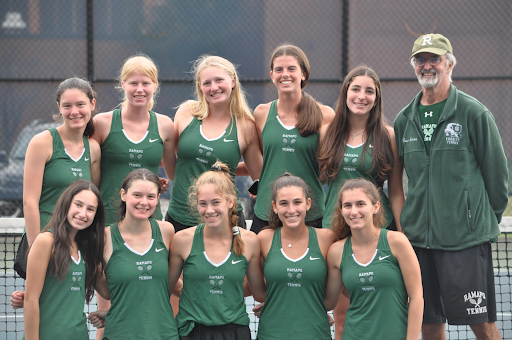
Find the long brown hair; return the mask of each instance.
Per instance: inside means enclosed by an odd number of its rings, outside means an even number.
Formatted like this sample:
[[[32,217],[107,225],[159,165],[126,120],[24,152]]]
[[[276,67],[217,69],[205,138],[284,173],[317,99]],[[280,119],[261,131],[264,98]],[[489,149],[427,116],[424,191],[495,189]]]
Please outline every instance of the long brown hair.
[[[360,65],[355,68],[348,74],[344,80],[337,103],[336,114],[333,120],[328,127],[325,135],[319,146],[317,155],[319,164],[320,176],[320,181],[331,180],[335,178],[341,167],[346,148],[346,143],[350,133],[350,126],[348,117],[350,112],[347,106],[347,93],[350,85],[355,78],[359,76],[367,76],[374,80],[376,91],[375,105],[371,110],[367,121],[365,134],[367,137],[363,147],[361,166],[364,167],[364,159],[369,144],[373,144],[372,151],[372,170],[376,169],[377,177],[373,179],[380,186],[388,178],[393,166],[394,159],[390,140],[390,136],[386,127],[382,110],[382,100],[381,83],[376,73],[370,68],[364,65]]]
[[[351,231],[342,214],[342,201],[343,195],[347,190],[361,189],[368,197],[373,205],[381,201],[381,194],[375,185],[371,182],[362,178],[355,179],[347,180],[340,190],[338,196],[337,202],[334,209],[330,225],[331,228],[334,232],[338,241],[351,235]],[[373,223],[376,228],[381,228],[386,222],[382,205],[377,213],[373,217]]]
[[[296,187],[301,188],[305,196],[306,201],[311,198],[311,193],[309,188],[305,181],[301,178],[297,176],[292,175],[286,171],[282,176],[275,181],[272,187],[271,200],[276,204],[277,193],[283,188],[288,187]],[[283,224],[276,212],[271,207],[269,218],[269,226],[265,229],[276,229],[283,226]]]
[[[233,204],[232,208],[228,211],[229,217],[229,227],[231,232],[233,227],[238,226],[239,219],[237,209],[237,196],[236,189],[230,174],[229,167],[225,164],[219,161],[218,161],[212,166],[210,171],[206,171],[198,177],[190,188],[189,193],[189,205],[197,211],[198,199],[198,194],[203,186],[207,184],[213,184],[215,187],[215,192],[227,200],[232,200]],[[233,251],[239,256],[243,254],[244,250],[244,243],[239,232],[233,239]]]
[[[105,264],[103,260],[104,236],[105,212],[102,197],[99,191],[94,184],[82,179],[77,179],[62,194],[57,203],[52,217],[47,225],[41,232],[51,231],[54,238],[49,266],[54,276],[60,281],[62,281],[70,267],[71,263],[70,253],[71,245],[70,231],[72,228],[67,218],[68,212],[72,203],[74,196],[85,190],[90,190],[95,194],[98,204],[92,224],[88,227],[77,232],[75,238],[78,248],[82,254],[86,269],[85,282],[85,294],[86,302],[89,303],[94,295],[94,289],[98,278],[102,275]]]
[[[301,101],[299,103],[296,127],[302,137],[306,137],[318,131],[322,125],[323,116],[319,105],[316,100],[304,91],[302,91]],[[293,56],[297,61],[305,78],[304,80],[301,80],[301,89],[304,89],[310,77],[311,71],[309,61],[306,55],[299,47],[286,43],[279,46],[273,51],[270,62],[270,68],[273,72],[274,61],[277,57],[286,56]]]

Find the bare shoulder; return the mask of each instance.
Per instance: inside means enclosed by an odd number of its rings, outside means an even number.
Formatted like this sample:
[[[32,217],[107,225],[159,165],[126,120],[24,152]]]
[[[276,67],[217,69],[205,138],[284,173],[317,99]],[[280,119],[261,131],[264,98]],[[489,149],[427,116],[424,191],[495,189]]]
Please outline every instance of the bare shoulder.
[[[38,246],[43,247],[52,247],[54,241],[54,237],[53,233],[49,232],[41,232],[36,238],[33,244],[33,246],[37,244]]]
[[[94,116],[94,122],[96,126],[101,128],[108,125],[109,127],[111,124],[113,113],[113,111],[109,111],[107,112],[103,112],[98,114]]]
[[[95,139],[91,138],[90,138],[88,139],[89,143],[89,147],[92,152],[97,153],[102,151],[100,151],[101,149],[99,144]]]
[[[49,130],[45,130],[35,135],[31,140],[29,146],[40,148],[41,147],[45,147],[49,146],[53,147],[53,139],[51,134]]]
[[[269,103],[267,103],[261,104],[256,107],[254,111],[254,115],[255,119],[261,118],[263,116],[266,118],[270,109],[271,103],[270,101]]]
[[[101,145],[108,135],[110,131],[110,128],[112,123],[113,111],[108,111],[110,112],[105,112],[95,115],[93,119],[95,126],[95,132],[93,138]]]
[[[53,152],[53,139],[50,131],[46,130],[37,134],[31,139],[27,148],[27,158],[30,157],[30,161],[44,161],[46,162],[50,159]],[[29,159],[26,160],[29,161]]]
[[[174,238],[173,243],[180,243],[191,242],[193,239],[197,226],[193,227],[192,227],[185,229],[184,229],[175,234]]]
[[[335,242],[332,244],[329,250],[329,255],[340,256],[340,258],[343,253],[344,247],[347,239],[343,239]]]
[[[315,228],[317,235],[317,239],[318,237],[319,241],[324,242],[331,244],[335,241],[336,237],[334,232],[330,229],[324,228]]]
[[[388,231],[387,235],[387,239],[391,250],[399,250],[404,248],[405,247],[412,247],[409,241],[405,235],[403,233],[395,231]]]
[[[240,228],[240,230],[241,236],[244,242],[245,243],[253,245],[257,243],[259,243],[258,236],[253,232],[252,231]]]
[[[268,244],[271,242],[274,234],[275,230],[271,229],[265,229],[261,231],[257,235],[261,245]]]
[[[385,126],[387,131],[388,131],[390,139],[393,140],[395,139],[395,135],[393,127],[387,124]]]
[[[322,113],[323,118],[322,125],[325,125],[330,123],[334,118],[335,114],[334,110],[330,107],[326,105],[321,104],[319,105]]]
[[[174,227],[170,222],[157,220],[157,222],[160,228],[162,235],[174,235],[175,231]]]

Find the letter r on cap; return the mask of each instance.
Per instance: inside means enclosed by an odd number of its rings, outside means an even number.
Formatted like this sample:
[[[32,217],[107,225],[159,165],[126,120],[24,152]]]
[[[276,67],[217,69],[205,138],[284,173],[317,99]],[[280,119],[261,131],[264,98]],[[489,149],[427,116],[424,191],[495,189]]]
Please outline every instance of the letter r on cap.
[[[428,43],[430,45],[432,45],[431,39],[433,38],[430,36],[426,36],[428,37],[423,37],[423,41],[422,46],[424,46]]]

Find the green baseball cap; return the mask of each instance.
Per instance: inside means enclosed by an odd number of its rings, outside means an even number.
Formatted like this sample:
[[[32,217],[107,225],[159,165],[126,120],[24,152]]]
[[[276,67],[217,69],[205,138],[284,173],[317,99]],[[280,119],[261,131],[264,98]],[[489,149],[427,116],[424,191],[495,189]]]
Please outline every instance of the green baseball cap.
[[[431,34],[422,35],[415,41],[412,50],[412,54],[410,59],[419,53],[426,52],[433,53],[437,55],[443,55],[447,53],[453,54],[452,47],[450,42],[447,38],[440,34],[435,34],[431,33]]]

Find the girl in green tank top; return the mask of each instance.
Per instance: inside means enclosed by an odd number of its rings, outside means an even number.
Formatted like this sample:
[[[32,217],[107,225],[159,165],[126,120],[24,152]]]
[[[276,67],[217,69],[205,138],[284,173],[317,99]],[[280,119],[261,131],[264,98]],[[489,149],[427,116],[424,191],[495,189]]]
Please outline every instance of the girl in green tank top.
[[[331,124],[321,129],[320,134],[320,142],[318,150],[318,159],[320,170],[320,180],[328,182],[328,190],[326,200],[326,210],[323,222],[323,228],[332,228],[332,219],[337,201],[338,192],[346,180],[356,178],[366,178],[378,187],[382,196],[381,200],[382,207],[385,212],[386,221],[383,226],[393,230],[401,230],[399,218],[405,200],[402,181],[403,170],[396,146],[393,128],[385,123],[382,111],[382,96],[380,80],[373,70],[365,66],[358,66],[351,71],[344,80],[340,93],[335,117]],[[348,299],[342,295],[334,311],[336,338],[341,338],[348,303]],[[383,191],[383,184],[388,180],[388,188],[389,200]]]
[[[339,300],[339,294],[344,285],[350,295],[350,306],[347,313],[343,335],[344,340],[360,339],[365,340],[381,339],[406,340],[418,339],[422,323],[423,309],[423,295],[421,275],[418,260],[410,243],[402,233],[383,229],[384,213],[380,203],[380,195],[376,186],[366,179],[352,179],[345,182],[338,195],[338,200],[333,217],[333,229],[339,240],[331,246],[328,253],[329,265],[325,303],[328,309],[332,309]]]
[[[171,247],[170,270],[170,286],[174,285],[183,270],[183,291],[180,298],[177,320],[181,340],[206,340],[213,339],[246,340],[251,339],[249,324],[244,297],[244,279],[246,275],[255,300],[264,302],[266,295],[265,286],[261,272],[258,237],[253,233],[237,226],[238,218],[236,207],[237,194],[227,166],[220,162],[216,162],[209,171],[203,173],[192,185],[190,199],[190,204],[197,209],[199,215],[204,223],[184,230],[177,233]]]
[[[138,55],[129,58],[125,61],[118,78],[119,86],[117,88],[122,91],[125,99],[120,108],[112,111],[99,114],[95,118],[96,132],[93,137],[101,145],[102,155],[101,167],[102,172],[100,189],[105,200],[107,215],[106,221],[108,225],[117,221],[118,194],[123,180],[129,172],[139,168],[146,168],[157,174],[161,163],[168,178],[173,180],[176,160],[174,144],[174,124],[169,117],[151,111],[155,103],[155,98],[158,91],[158,70],[155,64],[148,56]],[[159,207],[155,212],[155,218],[161,220],[162,216]],[[165,191],[168,186],[168,179],[161,179]]]
[[[314,339],[321,340],[331,339],[329,320],[324,303],[324,298],[327,275],[327,268],[326,257],[328,249],[334,239],[333,231],[326,229],[318,229],[307,227],[305,222],[306,214],[312,205],[308,187],[304,180],[296,176],[292,176],[286,173],[275,182],[272,189],[272,209],[269,228],[261,231],[258,235],[261,247],[261,255],[264,260],[264,273],[267,289],[267,299],[261,311],[258,333],[258,340],[274,340],[283,339],[306,340]],[[253,310],[258,311],[262,306],[258,306]]]
[[[24,295],[24,339],[57,340],[65,340],[69,339],[88,340],[87,320],[84,311],[84,302],[89,303],[94,294],[94,287],[102,272],[102,255],[104,243],[104,207],[99,190],[90,182],[80,179],[73,182],[60,197],[56,205],[53,217],[33,243],[28,256],[26,287]],[[99,326],[104,324],[95,322],[94,325]]]
[[[93,137],[101,146],[102,154],[102,172],[100,189],[104,197],[107,214],[107,226],[119,220],[116,211],[119,201],[119,192],[123,180],[130,171],[141,168],[146,168],[157,174],[161,162],[168,178],[173,180],[176,160],[174,141],[174,125],[171,119],[167,116],[151,111],[155,104],[155,98],[158,91],[158,70],[154,62],[147,55],[137,55],[127,59],[120,70],[117,88],[123,93],[124,100],[119,109],[98,114],[94,120],[96,131]],[[108,309],[110,303],[98,297],[98,309]],[[161,177],[163,192],[167,189],[169,180]],[[162,215],[158,207],[153,216],[161,221]],[[96,339],[100,340],[103,336],[103,329],[96,333]]]
[[[245,92],[241,86],[238,75],[234,66],[231,62],[221,57],[205,55],[195,61],[192,71],[195,75],[195,89],[196,99],[182,103],[175,115],[175,132],[178,136],[176,174],[176,179],[173,184],[171,199],[166,217],[175,227],[177,231],[196,225],[201,219],[188,203],[188,189],[199,176],[206,171],[217,161],[221,161],[229,167],[231,177],[234,182],[235,175],[242,176],[250,175],[254,179],[259,178],[262,161],[262,157],[253,116],[246,100]],[[245,227],[245,219],[242,212],[242,205],[238,203],[240,226]],[[238,165],[242,155],[246,166],[246,171],[237,171]]]
[[[91,120],[96,101],[96,94],[89,83],[81,78],[74,77],[65,80],[59,86],[56,93],[56,101],[59,108],[59,114],[57,118],[62,119],[62,125],[42,132],[33,137],[26,151],[23,181],[24,213],[28,242],[30,246],[38,234],[47,224],[51,218],[58,199],[67,187],[76,179],[84,179],[90,181],[99,186],[100,171],[99,167],[100,149],[97,143],[91,138],[94,133],[94,126]]]
[[[91,313],[90,319],[96,321],[106,319],[106,325],[104,336],[110,340],[134,340],[139,339],[178,340],[178,333],[170,301],[168,260],[169,256],[169,246],[174,235],[174,228],[169,222],[155,220],[151,218],[157,206],[161,185],[157,176],[149,170],[142,168],[130,172],[122,183],[120,210],[121,221],[105,229],[106,241],[103,257],[106,264],[105,279],[97,289],[112,301],[109,311],[101,310]]]
[[[255,215],[251,229],[257,233],[269,224],[270,202],[272,183],[277,180],[286,170],[302,178],[313,191],[313,206],[306,216],[306,221],[311,225],[321,228],[321,220],[324,214],[324,202],[325,194],[319,178],[319,171],[316,154],[319,139],[318,132],[322,126],[329,123],[334,117],[334,111],[327,106],[319,104],[310,96],[302,90],[308,82],[311,72],[308,59],[303,51],[296,46],[286,44],[276,47],[272,55],[270,65],[270,76],[278,91],[279,99],[269,103],[259,105],[255,110],[254,114],[263,152],[263,163],[255,208]]]

